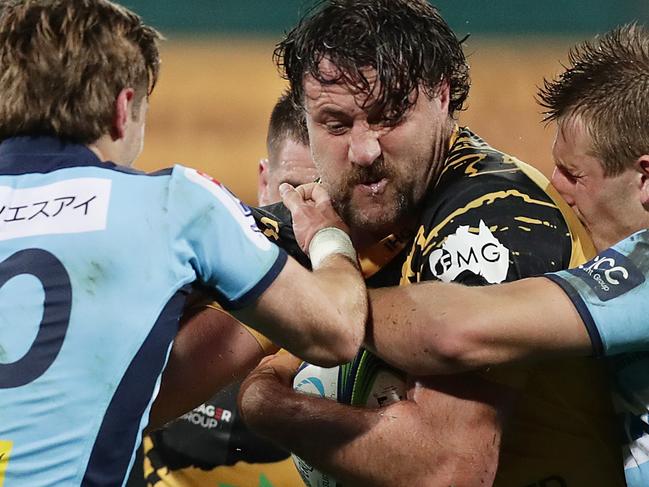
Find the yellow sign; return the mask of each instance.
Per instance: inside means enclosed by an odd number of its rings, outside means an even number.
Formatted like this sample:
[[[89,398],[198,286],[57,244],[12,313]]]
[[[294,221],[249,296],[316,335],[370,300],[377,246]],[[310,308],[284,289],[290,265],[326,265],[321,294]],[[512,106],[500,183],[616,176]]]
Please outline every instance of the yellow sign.
[[[10,441],[6,441],[0,440],[0,487],[2,487],[4,483],[5,474],[9,460],[12,447],[13,443]]]

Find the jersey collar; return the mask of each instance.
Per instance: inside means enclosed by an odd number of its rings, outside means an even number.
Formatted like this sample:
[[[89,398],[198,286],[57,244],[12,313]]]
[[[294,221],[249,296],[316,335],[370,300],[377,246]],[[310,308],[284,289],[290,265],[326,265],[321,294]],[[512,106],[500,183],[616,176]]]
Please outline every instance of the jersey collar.
[[[45,173],[66,167],[87,166],[107,166],[114,167],[114,163],[105,163],[100,160],[97,155],[84,145],[70,142],[52,136],[19,136],[6,139],[0,143],[0,174],[11,175],[30,173]]]
[[[359,253],[359,259],[362,275],[366,280],[378,272],[403,250],[408,240],[407,235],[390,235],[368,248]]]

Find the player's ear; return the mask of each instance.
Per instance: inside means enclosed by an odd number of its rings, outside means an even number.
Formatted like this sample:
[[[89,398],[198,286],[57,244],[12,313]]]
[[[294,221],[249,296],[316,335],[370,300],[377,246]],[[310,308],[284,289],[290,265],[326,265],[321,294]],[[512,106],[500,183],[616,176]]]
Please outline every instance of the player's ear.
[[[260,159],[258,167],[258,184],[257,199],[259,204],[263,206],[268,200],[268,184],[269,186],[268,175],[269,170],[268,166],[269,162],[267,158],[263,158],[265,159]]]
[[[448,111],[449,106],[450,102],[450,85],[448,81],[444,78],[439,85],[436,91],[436,95],[439,99],[441,106],[442,111]]]
[[[111,131],[111,136],[113,140],[118,140],[124,138],[128,122],[129,123],[135,92],[133,88],[124,88],[119,93],[115,101],[113,119],[113,125]]]
[[[641,202],[644,208],[649,212],[649,154],[647,155],[641,155],[636,162],[636,168],[640,174],[640,194]]]

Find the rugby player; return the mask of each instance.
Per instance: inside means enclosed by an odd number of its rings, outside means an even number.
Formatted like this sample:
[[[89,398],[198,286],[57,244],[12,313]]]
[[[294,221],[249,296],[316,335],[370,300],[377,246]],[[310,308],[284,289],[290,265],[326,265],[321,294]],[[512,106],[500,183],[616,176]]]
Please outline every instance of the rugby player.
[[[648,386],[649,346],[646,317],[648,312],[646,289],[649,276],[649,70],[649,30],[633,23],[616,29],[572,49],[567,69],[553,81],[546,81],[538,96],[549,120],[558,122],[553,150],[556,167],[551,181],[589,230],[599,255],[579,268],[510,284],[479,289],[433,283],[372,294],[373,326],[367,340],[368,346],[390,363],[414,374],[441,373],[547,357],[588,355],[608,357],[614,403],[617,410],[627,485],[634,487],[649,486],[649,441],[648,400],[644,393]],[[420,300],[425,294],[430,306],[422,309],[402,305]]]
[[[350,226],[353,240],[360,253],[370,288],[401,284],[404,288],[376,291],[387,305],[373,311],[375,323],[388,317],[391,332],[412,343],[418,336],[404,338],[420,315],[422,329],[437,312],[434,293],[417,283],[424,281],[454,282],[471,285],[495,284],[578,265],[593,252],[581,225],[544,178],[527,165],[490,147],[469,129],[456,127],[454,117],[468,93],[468,69],[458,40],[438,14],[427,2],[400,0],[326,1],[289,33],[277,50],[278,63],[290,81],[293,99],[304,106],[313,158],[332,202]],[[587,358],[563,360],[552,364],[494,368],[480,373],[445,377],[406,377],[408,387],[405,399],[380,409],[361,408],[296,393],[291,389],[292,363],[281,358],[265,362],[242,385],[239,402],[248,424],[344,484],[380,486],[408,485],[603,486],[624,485],[621,463],[614,444],[613,415],[601,364]],[[314,230],[294,221],[296,238],[304,248]],[[298,189],[307,201],[317,185]],[[371,353],[364,350],[351,365],[370,359]],[[383,349],[391,347],[390,338],[383,342]]]
[[[236,405],[240,382],[236,382],[221,391],[192,411],[143,439],[145,459],[144,471],[134,468],[128,486],[132,487],[145,484],[155,486],[190,486],[226,484],[235,487],[253,486],[298,487],[303,484],[288,453],[249,431],[241,420]],[[266,141],[268,158],[259,161],[258,204],[267,205],[281,201],[279,186],[286,181],[295,186],[314,181],[317,175],[311,156],[302,113],[284,93],[275,105],[270,116]],[[265,355],[264,348],[257,343],[257,339],[266,343],[268,350],[272,349],[271,344],[259,336],[243,332],[241,341],[248,339],[245,350],[257,348],[255,363],[251,359],[249,369],[240,371],[239,375],[245,373]],[[213,315],[220,312],[212,307],[199,313]],[[192,374],[204,374],[203,369]]]
[[[317,174],[310,151],[307,134],[302,112],[293,104],[287,93],[283,94],[275,105],[270,117],[266,142],[268,158],[263,159],[259,162],[258,173],[258,204],[263,207],[281,201],[279,188],[282,183],[287,183],[296,186],[317,180]]]
[[[158,33],[130,11],[106,0],[34,0],[4,3],[0,15],[0,250],[0,482],[4,487],[65,485],[106,486],[123,485],[174,337],[189,285],[203,285],[226,309],[297,354],[330,365],[353,358],[364,335],[367,297],[345,226],[330,210],[309,209],[327,220],[310,253],[320,261],[311,274],[260,234],[247,208],[213,179],[183,166],[149,175],[128,168],[142,150],[148,99],[159,75]],[[297,301],[286,302],[287,293]]]

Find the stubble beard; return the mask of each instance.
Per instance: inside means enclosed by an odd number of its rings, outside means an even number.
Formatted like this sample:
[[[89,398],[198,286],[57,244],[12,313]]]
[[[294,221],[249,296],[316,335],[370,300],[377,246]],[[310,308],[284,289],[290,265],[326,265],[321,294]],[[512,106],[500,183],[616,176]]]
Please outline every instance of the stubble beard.
[[[427,172],[418,173],[419,178],[402,177],[403,174],[412,174],[418,168],[431,167],[433,161],[422,158],[400,173],[393,169],[393,165],[387,163],[381,158],[371,165],[359,168],[343,177],[335,187],[330,184],[327,178],[323,177],[323,183],[331,199],[333,207],[354,232],[360,232],[381,238],[400,231],[418,217],[427,192],[427,182],[421,179],[427,179]],[[384,193],[374,196],[361,196],[361,201],[355,201],[354,190],[355,184],[378,180],[384,177],[389,181]],[[431,153],[430,158],[435,158]]]
[[[396,192],[392,198],[380,198],[384,201],[377,201],[367,207],[356,205],[351,198],[347,198],[338,203],[334,201],[334,205],[345,222],[354,230],[377,235],[385,235],[395,232],[398,228],[400,223],[406,219],[414,206],[409,198],[402,192]]]
[[[333,207],[349,227],[355,232],[366,233],[377,237],[382,237],[398,231],[403,224],[411,219],[417,210],[418,203],[415,197],[414,182],[398,180],[394,174],[382,174],[388,178],[388,186],[382,194],[374,196],[360,196],[361,201],[357,201],[354,197],[354,189],[355,183],[352,178],[348,178],[335,189],[325,183],[326,188],[330,195]]]

